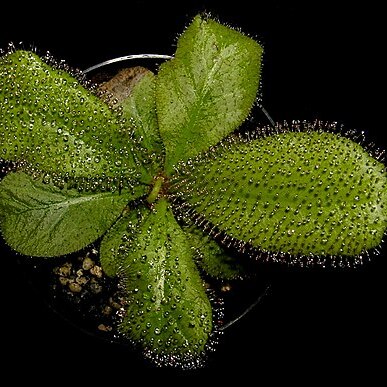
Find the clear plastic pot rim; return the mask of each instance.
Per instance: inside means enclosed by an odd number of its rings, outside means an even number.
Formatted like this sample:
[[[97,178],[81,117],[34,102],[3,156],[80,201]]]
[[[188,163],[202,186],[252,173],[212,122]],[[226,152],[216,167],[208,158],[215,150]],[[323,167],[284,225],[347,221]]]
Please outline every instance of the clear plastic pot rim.
[[[89,67],[82,71],[86,74],[91,72],[102,67],[112,64],[129,60],[142,59],[161,59],[166,60],[175,58],[169,55],[163,54],[157,54],[146,53],[142,54],[132,54],[114,58],[104,61]],[[272,118],[268,112],[260,102],[259,107],[266,118],[269,122],[271,126],[275,127],[275,122]]]
[[[114,58],[101,62],[88,68],[84,70],[83,69],[83,73],[88,73],[97,69],[111,64],[129,60],[138,59],[164,59],[164,60],[173,58],[173,56],[161,54],[131,54],[133,55],[128,55]]]

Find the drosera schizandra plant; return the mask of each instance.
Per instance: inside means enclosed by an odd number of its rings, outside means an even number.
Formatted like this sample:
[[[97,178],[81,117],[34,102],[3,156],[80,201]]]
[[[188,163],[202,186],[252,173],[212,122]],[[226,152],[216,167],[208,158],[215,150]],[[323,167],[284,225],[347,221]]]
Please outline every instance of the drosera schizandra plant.
[[[257,128],[252,132],[232,134],[247,118],[256,100],[261,72],[262,47],[251,38],[210,18],[198,15],[179,38],[175,56],[161,65],[157,74],[143,68],[120,94],[106,82],[103,94],[85,82],[82,73],[70,74],[69,69],[29,51],[9,50],[0,59],[0,158],[6,175],[0,183],[0,226],[3,238],[12,249],[27,256],[56,257],[77,251],[100,240],[99,258],[106,275],[119,278],[126,297],[125,309],[118,328],[120,333],[135,343],[158,366],[198,367],[211,347],[220,323],[214,312],[214,296],[206,290],[202,273],[221,279],[240,278],[246,269],[233,250],[258,260],[288,262],[292,264],[334,264],[355,265],[381,244],[387,228],[387,175],[381,152],[371,152],[333,124],[300,122]]]

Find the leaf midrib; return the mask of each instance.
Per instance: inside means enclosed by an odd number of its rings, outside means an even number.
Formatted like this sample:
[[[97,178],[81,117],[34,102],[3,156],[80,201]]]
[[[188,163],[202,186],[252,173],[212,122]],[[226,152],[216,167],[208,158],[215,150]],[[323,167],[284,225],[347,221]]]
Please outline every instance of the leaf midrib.
[[[62,209],[71,207],[72,206],[77,205],[81,203],[85,203],[106,197],[111,196],[113,194],[104,192],[104,193],[95,194],[81,197],[69,198],[63,201],[57,202],[52,202],[37,206],[27,208],[24,210],[20,210],[15,213],[22,214],[34,211],[43,211],[49,209],[53,209],[54,211],[58,211]]]
[[[235,51],[236,44],[231,44],[233,45],[226,46],[219,49],[219,55],[214,62],[213,66],[209,68],[207,75],[201,87],[198,87],[195,77],[192,70],[192,66],[186,65],[189,70],[190,78],[193,85],[194,85],[193,90],[195,90],[196,101],[194,102],[191,110],[191,114],[188,115],[189,119],[186,125],[189,129],[195,128],[197,121],[197,117],[200,113],[203,107],[207,105],[202,102],[206,99],[209,92],[211,90],[210,85],[219,69],[225,58],[231,54],[222,55],[228,51]]]

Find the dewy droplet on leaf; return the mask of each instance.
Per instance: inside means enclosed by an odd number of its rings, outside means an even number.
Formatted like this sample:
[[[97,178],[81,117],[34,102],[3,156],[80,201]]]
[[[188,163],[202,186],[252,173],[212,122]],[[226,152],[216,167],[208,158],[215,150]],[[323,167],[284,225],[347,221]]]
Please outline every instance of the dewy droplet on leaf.
[[[212,330],[212,317],[211,306],[206,294],[203,282],[193,260],[193,252],[188,239],[174,217],[169,204],[165,199],[161,199],[140,223],[139,232],[121,253],[122,259],[123,286],[128,290],[127,308],[122,324],[122,330],[134,341],[140,343],[143,348],[155,354],[159,362],[163,358],[166,363],[179,359],[180,363],[187,359],[201,357]]]
[[[78,186],[86,190],[90,187],[81,181],[94,180],[96,188],[102,187],[97,183],[100,179],[109,181],[113,189],[123,185],[130,186],[137,182],[138,175],[135,157],[132,152],[132,133],[123,124],[118,114],[82,86],[79,82],[64,71],[54,69],[47,65],[35,54],[25,51],[16,51],[0,58],[0,78],[2,83],[0,97],[0,124],[2,128],[0,135],[1,148],[0,159],[17,162],[27,173],[36,173],[42,171],[49,174],[56,181],[61,178],[78,180]]]
[[[321,123],[311,124],[305,123],[294,128],[276,128],[276,134],[261,136],[258,128],[256,139],[250,140],[234,137],[224,141],[221,145],[181,166],[176,175],[172,189],[184,201],[190,204],[189,209],[197,212],[202,223],[206,220],[214,229],[264,252],[276,254],[286,253],[294,257],[307,256],[347,256],[349,264],[362,254],[380,244],[387,226],[387,179],[386,168],[358,144],[340,134],[324,131]]]

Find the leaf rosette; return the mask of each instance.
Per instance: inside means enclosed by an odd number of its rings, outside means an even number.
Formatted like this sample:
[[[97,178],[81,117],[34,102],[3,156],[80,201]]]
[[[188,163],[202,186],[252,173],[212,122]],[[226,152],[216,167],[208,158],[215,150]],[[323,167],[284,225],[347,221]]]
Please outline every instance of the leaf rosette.
[[[215,328],[213,310],[203,279],[203,273],[222,280],[240,278],[249,270],[230,247],[244,250],[248,247],[267,259],[279,260],[282,255],[290,256],[293,262],[303,262],[302,257],[344,257],[349,262],[356,262],[361,255],[381,244],[387,225],[387,176],[385,166],[357,143],[318,124],[292,124],[290,128],[257,129],[254,135],[242,137],[231,134],[247,119],[256,100],[259,86],[263,50],[260,44],[240,32],[207,17],[197,16],[179,38],[175,57],[161,65],[157,75],[145,69],[125,71],[100,87],[112,94],[117,106],[113,109],[81,82],[63,70],[53,67],[33,53],[25,51],[10,52],[0,58],[0,158],[13,164],[13,168],[0,183],[0,229],[5,240],[14,250],[29,256],[54,257],[78,251],[96,240],[100,241],[100,260],[106,276],[120,276],[126,296],[126,307],[119,328],[121,333],[136,343],[159,364],[199,364],[192,359],[202,359]]]

